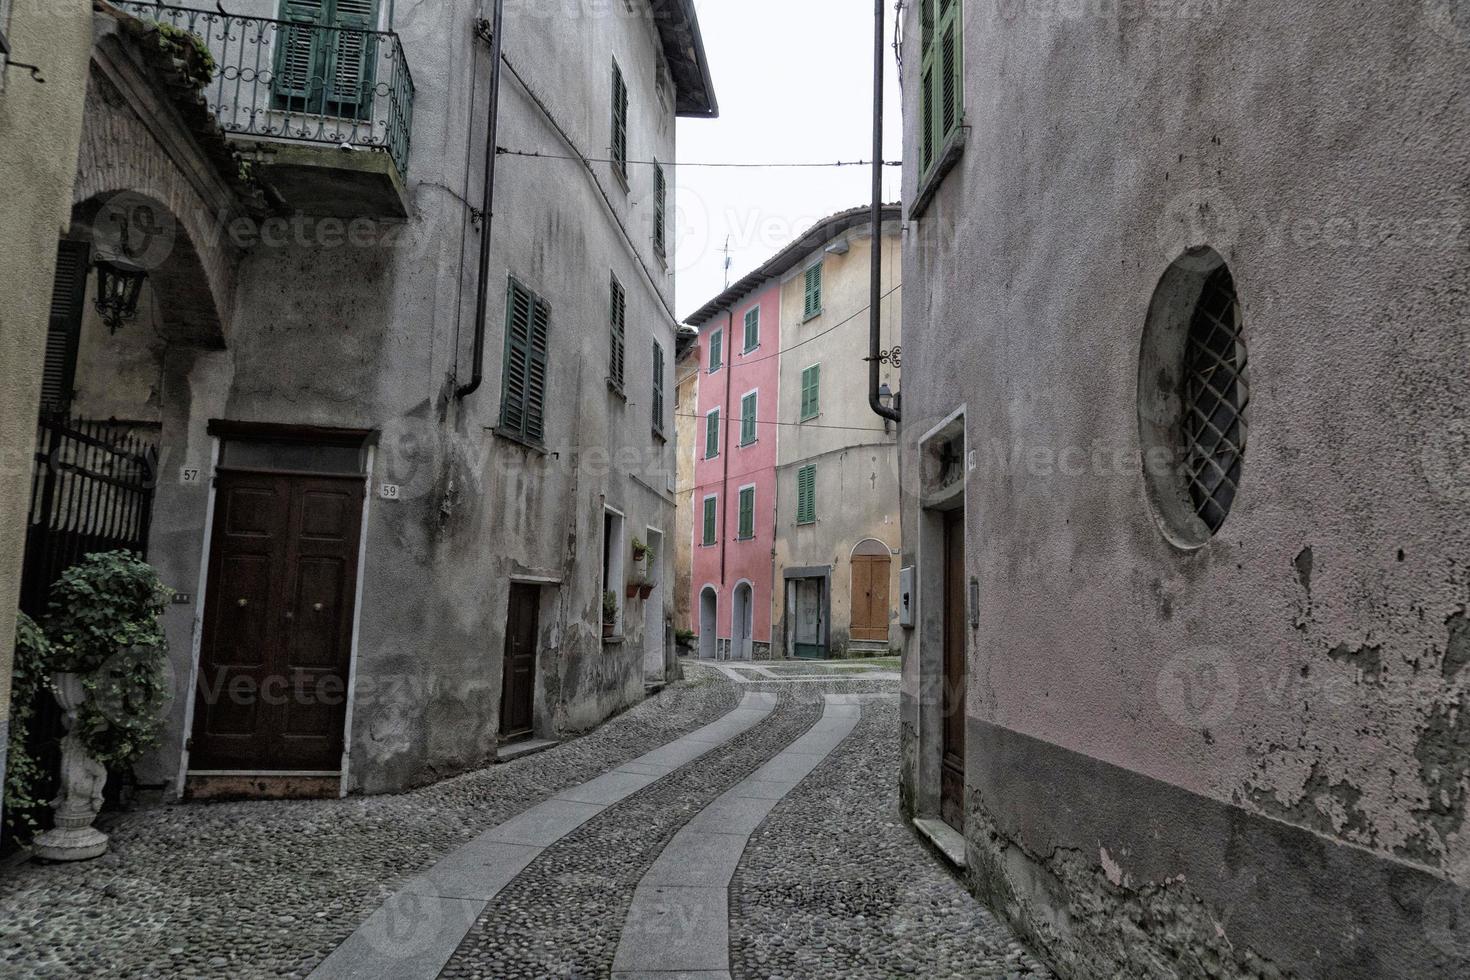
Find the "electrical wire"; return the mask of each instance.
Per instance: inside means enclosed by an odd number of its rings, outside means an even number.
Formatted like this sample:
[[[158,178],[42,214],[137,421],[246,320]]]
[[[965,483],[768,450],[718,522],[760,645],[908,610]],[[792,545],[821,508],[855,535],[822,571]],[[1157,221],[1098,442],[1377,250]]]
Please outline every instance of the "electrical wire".
[[[771,420],[755,420],[755,425],[780,426],[788,426],[818,429],[825,429],[877,433],[883,433],[888,430],[880,428],[873,428],[820,424],[813,422],[787,422]],[[705,417],[695,414],[675,412],[674,416],[698,420]]]
[[[741,359],[739,366],[743,367],[781,356],[816,340],[825,335],[842,327],[868,312],[871,305],[864,305],[861,309],[843,320],[812,335],[788,347],[780,349],[774,353],[751,359]],[[904,285],[900,282],[881,295],[879,300],[887,298],[897,291]],[[734,366],[735,361],[731,360],[721,367]]]
[[[609,158],[586,157],[587,162],[628,165],[666,166],[673,169],[692,168],[766,169],[819,168],[830,168],[872,166],[872,160],[821,162],[663,162],[652,160],[616,160]],[[538,151],[518,150],[498,146],[497,151],[499,155],[559,160],[580,161],[584,158]],[[902,161],[882,161],[885,167],[902,167]]]

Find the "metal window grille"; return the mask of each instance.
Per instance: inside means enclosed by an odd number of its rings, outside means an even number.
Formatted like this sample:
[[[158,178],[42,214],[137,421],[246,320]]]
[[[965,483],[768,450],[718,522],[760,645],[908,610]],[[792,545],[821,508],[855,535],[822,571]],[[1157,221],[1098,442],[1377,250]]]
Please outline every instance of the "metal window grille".
[[[1247,353],[1233,277],[1224,265],[1208,278],[1191,320],[1185,355],[1183,421],[1186,481],[1195,512],[1213,534],[1219,530],[1231,510],[1240,483],[1247,438],[1248,383],[1246,377]]]

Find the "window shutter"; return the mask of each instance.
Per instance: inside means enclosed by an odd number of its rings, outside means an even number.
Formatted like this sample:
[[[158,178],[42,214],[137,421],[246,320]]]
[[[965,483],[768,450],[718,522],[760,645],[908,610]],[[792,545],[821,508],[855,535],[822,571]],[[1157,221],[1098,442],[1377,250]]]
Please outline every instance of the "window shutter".
[[[706,458],[716,458],[719,454],[719,426],[720,422],[719,411],[716,409],[707,415],[706,448]]]
[[[715,541],[716,517],[716,498],[710,497],[704,500],[703,527],[703,536],[702,541],[704,545],[713,545]]]
[[[747,445],[756,441],[756,426],[757,396],[755,392],[742,397],[741,410],[742,414],[741,423],[741,445]]]
[[[742,539],[749,539],[753,537],[753,516],[755,491],[753,486],[740,490],[738,536]]]
[[[925,174],[937,162],[936,155],[946,141],[960,125],[963,105],[961,0],[924,0],[923,13],[922,66],[920,121],[921,171]]]
[[[667,185],[663,168],[655,162],[654,169],[655,197],[654,226],[654,247],[656,255],[661,258],[666,257],[666,229]]]
[[[746,312],[744,320],[744,351],[748,353],[757,347],[759,343],[759,316],[760,310],[758,306]]]
[[[532,295],[514,280],[508,286],[506,318],[506,340],[503,373],[501,427],[510,433],[524,437],[526,433],[528,390],[528,373],[534,309]]]
[[[323,112],[320,98],[326,78],[324,32],[320,29],[328,25],[330,0],[282,0],[280,19],[304,26],[279,25],[275,55],[274,84],[278,102],[284,102],[286,108],[300,112]]]
[[[723,331],[715,331],[711,336],[709,350],[709,372],[712,373],[718,370],[722,365],[722,353]]]
[[[547,374],[550,310],[548,304],[538,299],[533,306],[529,352],[527,363],[527,397],[525,434],[532,442],[541,443],[544,439],[544,414]]]
[[[627,174],[627,120],[628,98],[626,85],[620,69],[615,61],[613,65],[612,94],[612,135],[611,148],[614,165],[621,176],[626,180]]]
[[[330,112],[352,118],[366,118],[372,107],[377,49],[377,0],[333,0],[330,63],[324,74],[330,85]]]
[[[653,345],[653,362],[652,423],[655,432],[662,434],[664,430],[665,398],[665,368],[663,348],[656,341]]]
[[[807,269],[805,273],[805,303],[804,316],[809,319],[819,314],[822,308],[822,265],[819,263]]]
[[[804,370],[802,376],[801,405],[801,420],[805,421],[814,418],[819,414],[819,391],[820,365],[812,365]]]
[[[610,346],[609,379],[617,389],[622,390],[624,386],[626,297],[622,286],[614,276],[611,280],[610,295]]]
[[[808,465],[800,469],[798,473],[798,503],[797,524],[815,523],[815,465]]]
[[[42,380],[41,403],[42,411],[49,415],[64,415],[69,407],[73,389],[89,266],[89,248],[85,242],[62,240],[58,244],[56,268],[53,284]]]

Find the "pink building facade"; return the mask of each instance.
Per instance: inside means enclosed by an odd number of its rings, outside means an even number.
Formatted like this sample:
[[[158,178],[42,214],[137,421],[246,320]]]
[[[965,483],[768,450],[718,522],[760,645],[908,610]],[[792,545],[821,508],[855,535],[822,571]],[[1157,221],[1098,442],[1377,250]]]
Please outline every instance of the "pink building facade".
[[[726,292],[717,306],[706,307],[691,324],[699,329],[700,382],[698,389],[694,473],[690,627],[697,635],[700,658],[743,660],[769,658],[771,646],[771,589],[776,503],[777,418],[780,335],[780,283],[776,280],[754,283],[746,292]]]

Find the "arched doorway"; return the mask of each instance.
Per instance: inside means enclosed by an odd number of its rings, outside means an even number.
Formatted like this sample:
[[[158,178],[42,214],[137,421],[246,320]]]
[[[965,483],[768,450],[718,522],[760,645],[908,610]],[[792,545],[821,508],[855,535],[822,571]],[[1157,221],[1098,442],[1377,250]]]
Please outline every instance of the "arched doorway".
[[[875,539],[865,539],[855,547],[851,556],[851,615],[850,638],[854,642],[882,643],[886,645],[889,639],[891,554],[887,545]]]
[[[705,586],[700,595],[699,642],[698,655],[700,659],[713,660],[716,654],[716,633],[717,599],[716,592],[712,586]]]
[[[743,581],[737,585],[733,595],[732,612],[732,633],[731,660],[752,661],[753,605],[753,595],[750,582]]]

